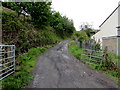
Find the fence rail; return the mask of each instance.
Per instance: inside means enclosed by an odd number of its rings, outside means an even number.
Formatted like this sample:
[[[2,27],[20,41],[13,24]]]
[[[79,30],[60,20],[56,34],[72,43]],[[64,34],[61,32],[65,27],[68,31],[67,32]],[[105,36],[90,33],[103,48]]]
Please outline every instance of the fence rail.
[[[15,45],[0,45],[0,80],[1,80],[13,73],[14,73],[15,69]]]
[[[104,58],[103,51],[99,51],[87,49],[84,49],[85,52],[82,54],[80,55],[84,55],[90,58],[89,59],[88,61],[90,62],[101,63],[102,63],[102,62]]]
[[[120,67],[119,60],[118,62],[119,58],[115,58],[114,56],[114,58],[109,55],[111,54],[108,54],[106,50],[102,51],[98,51],[89,49],[84,49],[84,53],[81,54],[86,61],[89,62],[97,64],[101,66],[101,65],[106,66],[109,68],[110,67],[115,68],[119,68]],[[115,60],[116,60],[116,61],[115,62]]]

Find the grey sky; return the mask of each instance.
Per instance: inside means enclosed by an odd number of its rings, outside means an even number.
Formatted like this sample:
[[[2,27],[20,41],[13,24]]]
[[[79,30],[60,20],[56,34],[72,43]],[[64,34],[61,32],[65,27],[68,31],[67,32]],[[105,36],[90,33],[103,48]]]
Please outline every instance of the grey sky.
[[[98,29],[99,29],[99,25],[107,18],[118,5],[119,0],[52,0],[52,8],[57,11],[59,11],[62,15],[66,15],[68,18],[73,19],[74,23],[75,26],[78,31],[79,29],[79,27],[82,22],[87,22],[93,25],[93,28]]]

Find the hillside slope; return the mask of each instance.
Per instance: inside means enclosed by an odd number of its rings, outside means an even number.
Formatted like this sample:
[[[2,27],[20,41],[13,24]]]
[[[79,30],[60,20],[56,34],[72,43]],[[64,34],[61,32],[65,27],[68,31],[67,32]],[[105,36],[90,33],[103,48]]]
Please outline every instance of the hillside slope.
[[[10,9],[8,9],[4,7],[3,6],[2,17],[2,33],[3,35],[2,40],[3,44],[14,44],[16,47],[16,51],[17,55],[23,53],[27,52],[28,50],[29,49],[33,47],[40,47],[46,45],[54,44],[60,41],[61,39],[61,37],[58,37],[55,30],[51,27],[50,26],[46,26],[42,29],[41,30],[37,28],[34,27],[34,25],[31,20],[30,17],[25,17],[25,22],[24,19],[23,15],[22,15],[18,17],[16,12]]]

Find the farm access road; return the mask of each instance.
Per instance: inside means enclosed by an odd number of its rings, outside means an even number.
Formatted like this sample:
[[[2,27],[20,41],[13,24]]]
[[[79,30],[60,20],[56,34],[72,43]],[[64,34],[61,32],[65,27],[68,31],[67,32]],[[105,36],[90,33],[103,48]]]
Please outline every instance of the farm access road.
[[[68,44],[70,40],[66,40],[61,42],[55,46],[49,49],[44,53],[38,57],[38,60],[36,66],[33,71],[34,77],[34,78],[30,85],[27,86],[30,88],[118,88],[118,85],[104,74],[92,69],[87,65],[85,64],[81,61],[76,59],[73,55],[68,52]]]

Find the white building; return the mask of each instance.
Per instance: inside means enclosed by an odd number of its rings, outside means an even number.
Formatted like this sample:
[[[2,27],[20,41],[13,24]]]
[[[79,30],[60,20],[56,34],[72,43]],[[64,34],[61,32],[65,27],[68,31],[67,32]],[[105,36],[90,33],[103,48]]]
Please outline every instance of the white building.
[[[106,46],[108,49],[108,51],[118,55],[120,55],[120,3],[118,6],[108,17],[99,27],[100,27],[100,31],[91,37],[93,38],[94,37],[96,41],[100,41],[100,43],[102,47],[103,50]]]

